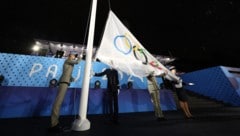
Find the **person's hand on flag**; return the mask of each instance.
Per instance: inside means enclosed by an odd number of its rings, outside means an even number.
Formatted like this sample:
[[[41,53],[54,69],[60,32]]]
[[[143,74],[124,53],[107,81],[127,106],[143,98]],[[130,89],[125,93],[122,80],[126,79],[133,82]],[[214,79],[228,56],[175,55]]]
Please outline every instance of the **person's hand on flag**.
[[[90,71],[90,78],[94,76],[95,76],[95,73],[92,68]]]

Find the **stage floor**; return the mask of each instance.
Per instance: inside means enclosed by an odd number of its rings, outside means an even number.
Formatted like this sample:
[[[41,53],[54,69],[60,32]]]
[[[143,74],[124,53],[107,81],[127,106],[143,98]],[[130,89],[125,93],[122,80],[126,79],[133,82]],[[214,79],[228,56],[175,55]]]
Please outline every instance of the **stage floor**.
[[[47,131],[49,124],[50,117],[17,118],[5,119],[0,119],[0,135],[3,136],[165,136],[191,136],[240,136],[239,122],[240,123],[240,107],[223,107],[221,108],[214,108],[196,109],[192,109],[192,112],[195,117],[195,119],[188,120],[184,118],[182,111],[165,111],[164,114],[167,120],[165,121],[156,121],[155,117],[153,112],[132,113],[128,113],[120,114],[119,121],[119,125],[110,124],[103,115],[90,115],[87,117],[91,123],[91,128],[87,131],[70,131],[59,134],[49,134]],[[63,116],[60,120],[63,125],[67,127],[70,127],[76,116]]]

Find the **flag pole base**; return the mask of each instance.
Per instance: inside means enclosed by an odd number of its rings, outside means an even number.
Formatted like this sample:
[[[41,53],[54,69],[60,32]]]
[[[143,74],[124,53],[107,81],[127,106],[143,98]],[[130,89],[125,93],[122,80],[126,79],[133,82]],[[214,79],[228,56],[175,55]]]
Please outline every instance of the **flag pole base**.
[[[72,125],[72,128],[71,129],[75,131],[85,131],[90,129],[90,124],[89,120],[85,118],[86,119],[75,119]]]

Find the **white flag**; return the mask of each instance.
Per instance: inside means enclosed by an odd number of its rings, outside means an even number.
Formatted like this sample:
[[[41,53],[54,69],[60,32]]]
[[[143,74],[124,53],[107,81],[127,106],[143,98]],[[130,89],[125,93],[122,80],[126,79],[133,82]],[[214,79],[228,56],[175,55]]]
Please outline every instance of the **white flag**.
[[[96,54],[95,58],[99,59],[102,62],[116,69],[139,78],[142,79],[142,78],[147,76],[152,73],[157,76],[162,74],[165,72],[172,79],[174,79],[179,80],[177,79],[179,78],[174,75],[165,67],[152,55],[148,52],[134,36],[122,23],[112,11],[110,11],[109,14],[107,21],[102,39],[102,40]]]

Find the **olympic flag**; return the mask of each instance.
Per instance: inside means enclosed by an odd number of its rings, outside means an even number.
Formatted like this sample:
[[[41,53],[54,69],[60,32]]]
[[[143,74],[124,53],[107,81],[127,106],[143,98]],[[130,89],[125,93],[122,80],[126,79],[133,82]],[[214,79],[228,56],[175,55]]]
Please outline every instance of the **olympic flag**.
[[[116,69],[126,73],[127,74],[137,77],[142,78],[147,76],[152,73],[156,76],[165,73],[172,79],[178,80],[179,78],[174,75],[164,66],[152,55],[148,52],[134,36],[123,24],[111,10],[110,10],[101,42],[96,54],[95,59],[99,59],[101,62],[106,64]]]

